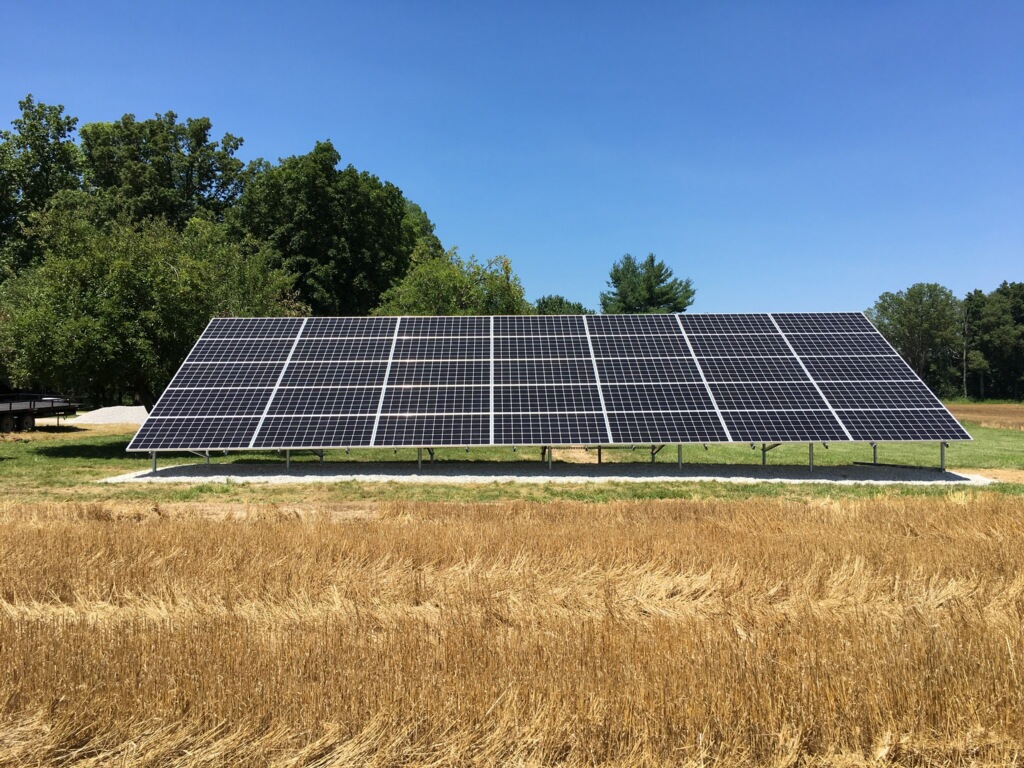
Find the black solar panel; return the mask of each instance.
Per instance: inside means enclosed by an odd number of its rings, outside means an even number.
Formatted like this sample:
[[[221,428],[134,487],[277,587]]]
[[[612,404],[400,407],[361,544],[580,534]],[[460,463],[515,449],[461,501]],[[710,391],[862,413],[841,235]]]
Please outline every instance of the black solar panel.
[[[275,416],[264,419],[251,447],[258,448],[295,448],[364,447],[370,446],[374,418],[369,416],[295,416],[279,417]]]
[[[251,388],[249,389],[168,389],[151,412],[152,418],[177,417],[262,415],[273,391],[271,388]]]
[[[489,415],[476,415],[454,414],[456,415],[402,416],[385,415],[380,417],[374,445],[385,447],[418,446],[461,446],[490,444]]]
[[[671,411],[714,411],[714,405],[706,387],[702,384],[673,383],[675,384],[608,384],[603,387],[604,396],[607,412],[633,411],[638,412]]]
[[[600,413],[535,413],[533,414],[495,414],[495,442],[504,445],[592,445],[607,443],[607,432],[603,417]]]
[[[531,385],[529,386],[495,386],[495,394],[494,409],[496,413],[525,412],[601,412],[600,394],[597,385]]]
[[[267,411],[267,415],[331,415],[344,414],[348,415],[375,414],[380,403],[382,390],[380,387],[350,387],[338,388],[311,387],[307,388],[282,388],[278,389]]]
[[[786,314],[347,318],[219,318],[212,320],[129,447],[129,451],[359,447],[510,445],[929,440],[963,440],[971,438],[861,313],[790,313]]]
[[[352,318],[314,317],[307,320],[301,335],[305,338],[330,337],[368,337],[389,338],[393,336],[397,319],[392,317],[366,318]]]
[[[727,442],[727,437],[720,420],[715,413],[700,412],[658,413],[637,413],[609,413],[612,437],[612,442],[622,444],[661,443],[708,443]]]

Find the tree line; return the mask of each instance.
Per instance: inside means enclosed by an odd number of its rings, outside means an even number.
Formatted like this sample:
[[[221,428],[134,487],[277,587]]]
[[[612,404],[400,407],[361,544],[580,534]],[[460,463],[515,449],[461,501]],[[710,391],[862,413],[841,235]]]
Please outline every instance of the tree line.
[[[272,162],[260,159],[245,164],[236,155],[244,140],[227,132],[218,140],[208,117],[179,119],[173,111],[142,120],[128,113],[116,121],[81,125],[60,106],[38,102],[30,95],[19,103],[21,113],[0,136],[0,387],[41,388],[84,397],[97,404],[121,401],[126,396],[151,406],[211,316],[422,314],[578,314],[592,310],[555,294],[528,303],[522,284],[505,255],[482,261],[442,245],[426,212],[393,184],[346,164],[330,141],[317,142],[310,152]],[[610,269],[609,291],[599,296],[603,312],[680,312],[692,303],[694,289],[652,254],[641,260],[627,254]]]
[[[883,293],[867,314],[871,320],[915,371],[935,392],[945,397],[957,396],[974,399],[1004,399],[1021,400],[1024,395],[1024,283],[1004,282],[989,293],[976,289],[960,299],[949,289],[935,283],[918,283],[903,291]]]

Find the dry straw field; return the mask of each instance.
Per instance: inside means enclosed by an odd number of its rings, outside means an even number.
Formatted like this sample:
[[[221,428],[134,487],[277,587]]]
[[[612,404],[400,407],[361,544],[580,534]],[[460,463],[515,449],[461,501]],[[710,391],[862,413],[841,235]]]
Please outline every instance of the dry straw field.
[[[0,506],[0,766],[420,765],[424,766],[999,765],[1019,763],[1024,742],[1024,526],[1019,499],[1009,495],[952,493],[947,497],[804,498],[697,501],[438,503],[381,502],[361,508],[150,506],[119,503]]]

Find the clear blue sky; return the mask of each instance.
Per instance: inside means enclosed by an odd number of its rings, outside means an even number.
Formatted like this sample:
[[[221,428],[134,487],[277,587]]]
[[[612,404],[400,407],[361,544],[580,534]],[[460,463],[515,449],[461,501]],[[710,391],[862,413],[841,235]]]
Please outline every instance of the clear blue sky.
[[[641,257],[652,251],[698,288],[693,311],[858,310],[870,306],[880,293],[923,281],[942,283],[958,293],[1024,279],[1024,2],[853,2],[557,3],[407,2],[13,2],[5,3],[0,62],[0,124],[7,126],[24,94],[64,106],[84,123],[174,110],[179,116],[210,116],[216,131],[244,136],[243,160],[305,154],[320,139],[331,138],[344,160],[394,183],[428,212],[444,245],[481,258],[508,254],[531,299],[556,292],[595,308],[612,262],[628,252]]]

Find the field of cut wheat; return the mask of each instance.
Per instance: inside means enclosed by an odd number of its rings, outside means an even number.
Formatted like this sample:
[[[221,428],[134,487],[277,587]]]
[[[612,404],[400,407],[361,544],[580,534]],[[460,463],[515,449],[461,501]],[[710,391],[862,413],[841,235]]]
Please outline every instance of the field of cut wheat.
[[[211,507],[112,503],[0,505],[0,766],[421,765],[1001,765],[1017,762],[1024,746],[1024,519],[1018,499],[998,494],[952,495],[946,498],[683,500],[606,503],[383,503],[358,510],[345,505]]]

